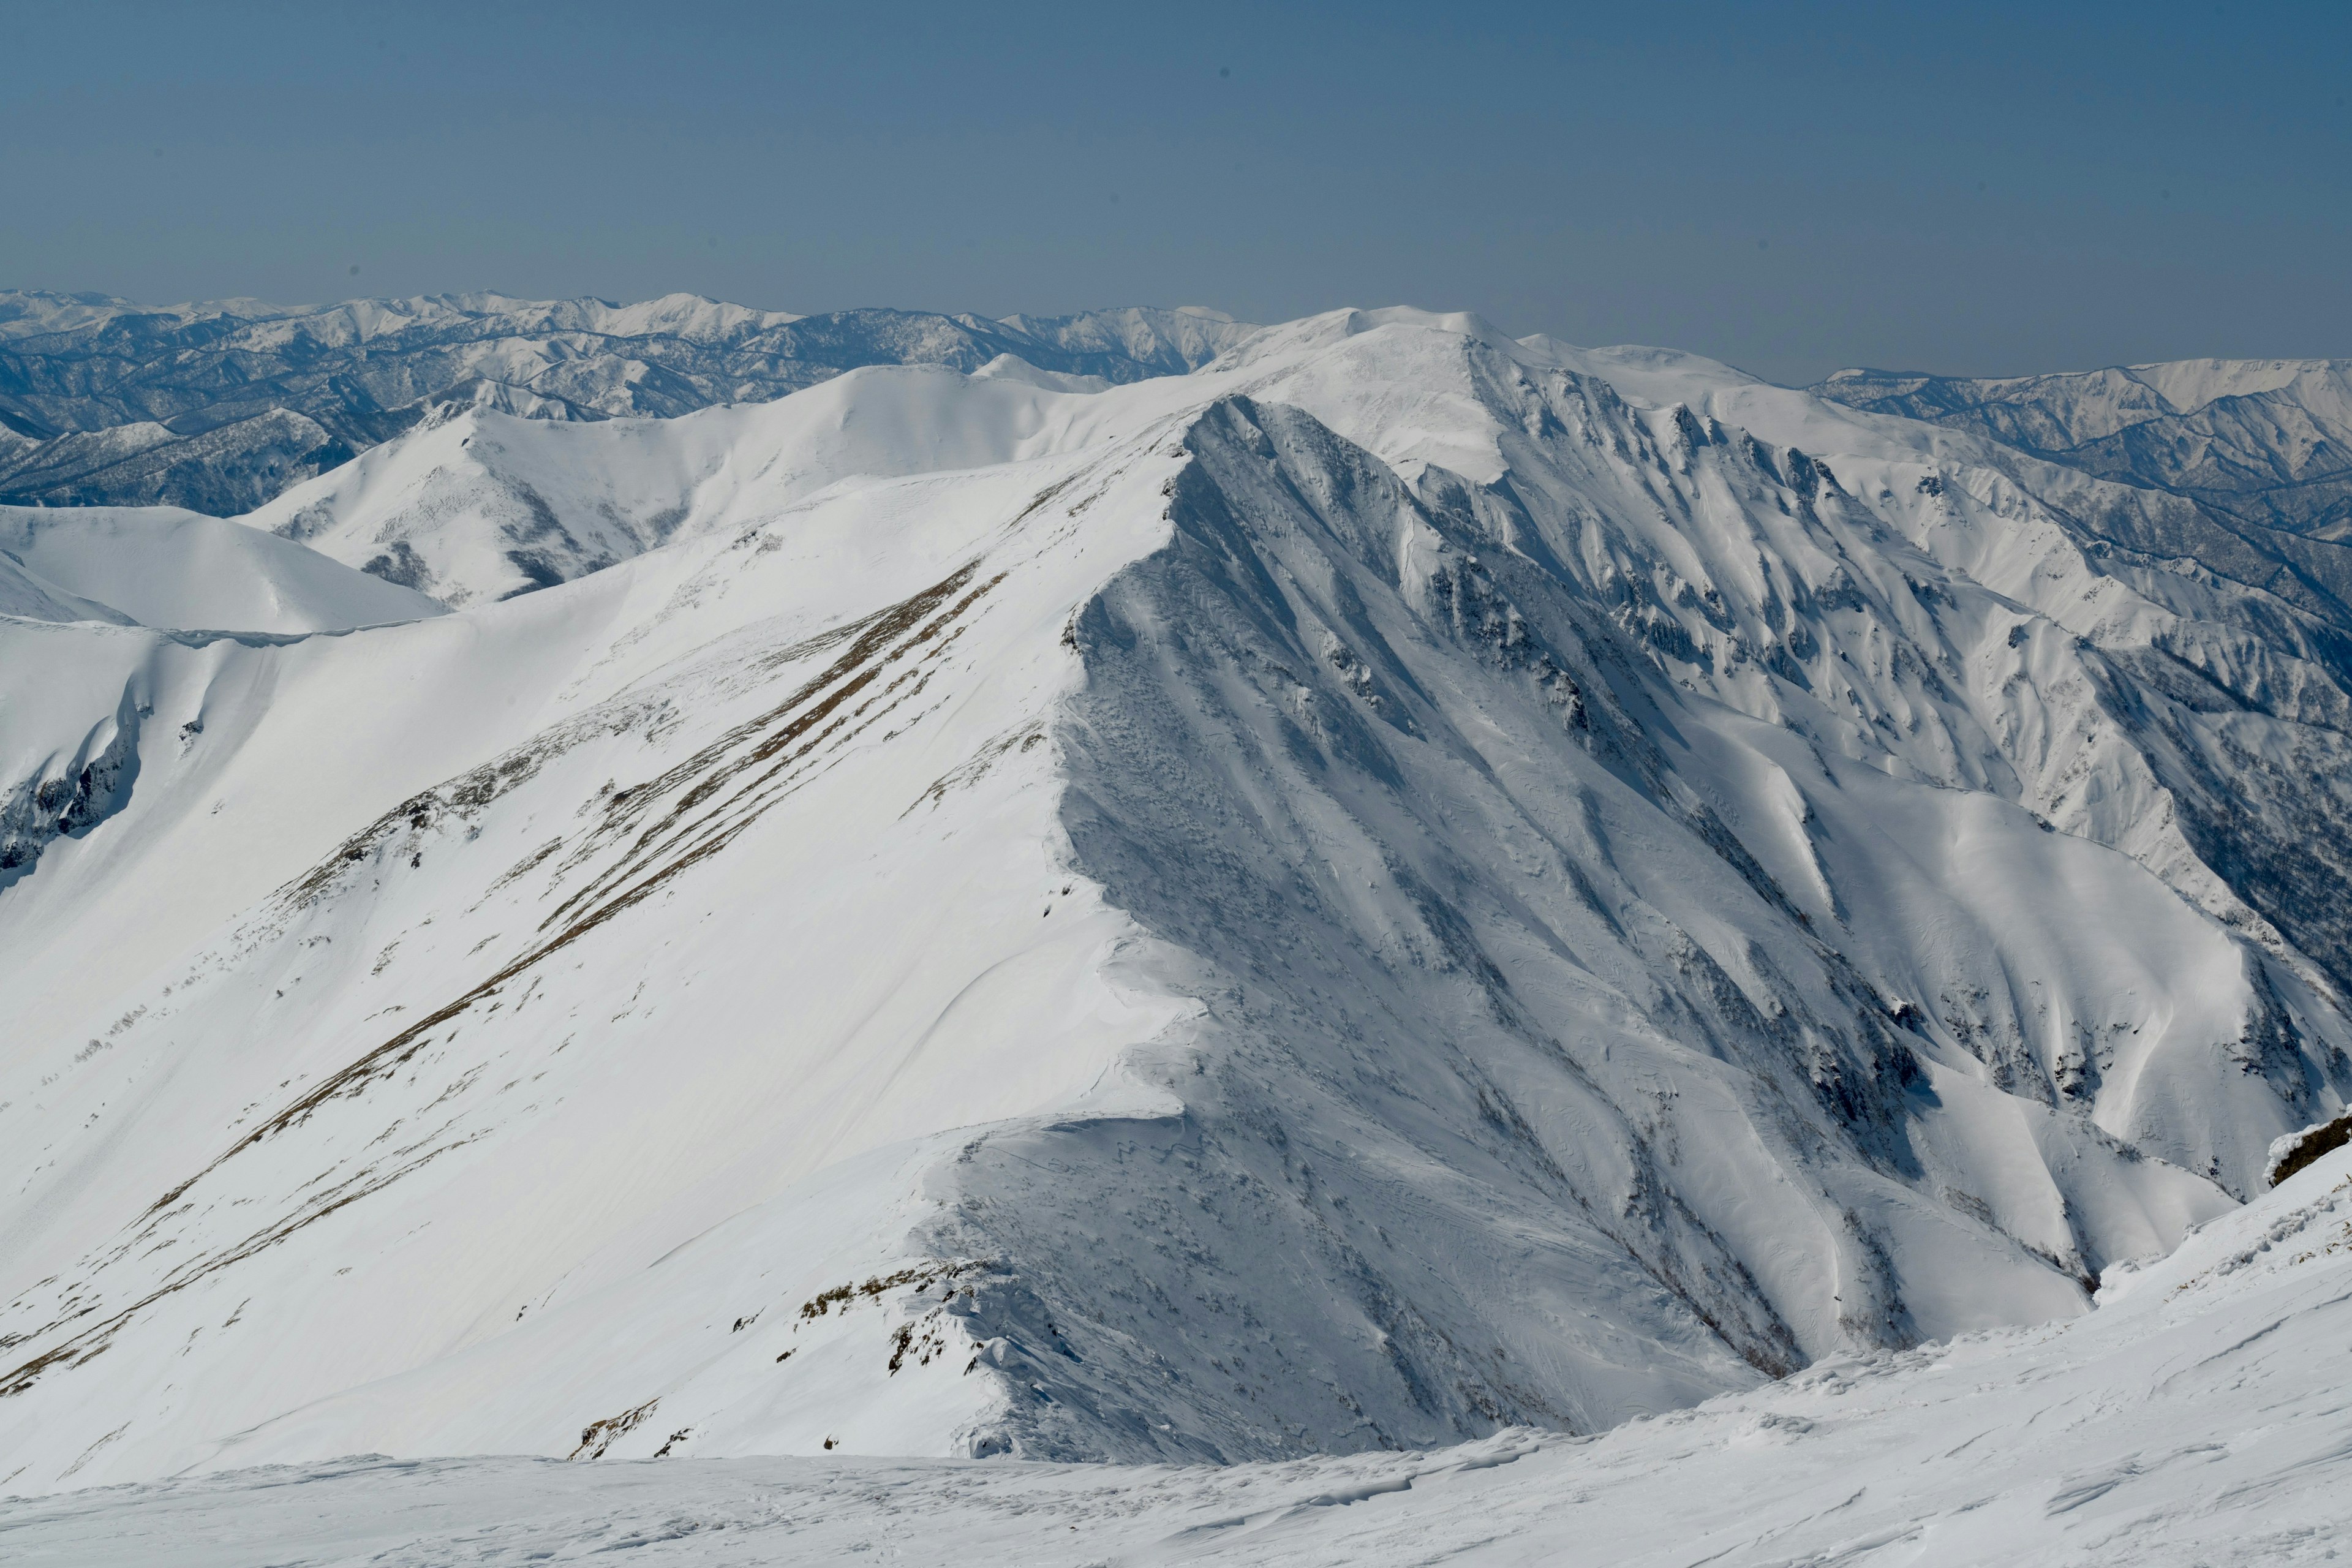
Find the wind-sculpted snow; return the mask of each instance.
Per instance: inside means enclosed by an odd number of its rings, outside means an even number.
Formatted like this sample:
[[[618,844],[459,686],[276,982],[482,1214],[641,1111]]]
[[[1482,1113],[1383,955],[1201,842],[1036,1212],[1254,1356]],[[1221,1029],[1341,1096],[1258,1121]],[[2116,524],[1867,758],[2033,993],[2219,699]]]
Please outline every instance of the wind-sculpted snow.
[[[1125,310],[992,321],[975,316],[868,310],[796,317],[678,294],[625,307],[599,300],[530,301],[486,293],[290,308],[239,300],[156,309],[100,296],[0,291],[0,501],[51,505],[174,505],[222,515],[245,512],[441,413],[469,407],[556,422],[681,414],[719,404],[766,401],[863,365],[938,364],[970,373],[1008,354],[1046,372],[1123,382],[1192,370],[1249,330],[1206,310]]]
[[[824,1456],[568,1465],[556,1458],[341,1458],[0,1503],[0,1540],[24,1560],[187,1568],[247,1564],[520,1564],[627,1551],[630,1562],[722,1565],[899,1558],[976,1564],[1331,1563],[1861,1564],[2275,1565],[2336,1561],[2348,1546],[2340,1500],[2348,1479],[2345,1348],[2352,1333],[2352,1161],[2340,1152],[2252,1207],[2201,1228],[2172,1260],[2110,1285],[2096,1313],[2056,1328],[1993,1331],[1906,1352],[1832,1356],[1795,1378],[1582,1439],[1517,1428],[1459,1447],[1225,1467],[1111,1467]]]
[[[81,619],[0,621],[8,777],[59,779],[113,747],[136,781],[1,892],[0,1488],[45,1489],[359,1452],[650,1458],[841,1453],[1234,1461],[1449,1443],[1521,1427],[1588,1434],[1804,1371],[2088,1311],[2092,1289],[2258,1192],[2273,1140],[2338,1112],[2352,1084],[2343,1008],[2344,691],[2319,614],[2244,581],[2130,552],[1951,433],[1854,412],[1680,358],[1508,342],[1472,319],[1346,311],[1262,332],[1202,372],[1108,387],[1034,372],[866,369],[762,407],[572,426],[468,413],[285,497],[406,542],[478,595],[461,613],[341,635],[216,636]],[[582,548],[547,592],[496,599],[522,485]]]

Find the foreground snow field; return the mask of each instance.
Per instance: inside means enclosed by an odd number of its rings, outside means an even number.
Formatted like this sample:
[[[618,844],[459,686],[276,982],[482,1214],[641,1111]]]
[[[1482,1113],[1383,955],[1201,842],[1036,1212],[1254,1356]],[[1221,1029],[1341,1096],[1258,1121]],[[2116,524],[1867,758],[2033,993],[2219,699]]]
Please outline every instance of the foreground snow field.
[[[2261,1193],[2272,1140],[2340,1110],[2352,1085],[2352,628],[2313,576],[2178,552],[2190,507],[1938,426],[1857,411],[1682,354],[1509,341],[1471,317],[1344,311],[1248,334],[1197,372],[1117,384],[1010,363],[856,370],[774,403],[566,426],[472,408],[285,493],[276,536],[183,513],[8,514],[16,608],[0,628],[0,1490],[44,1491],[368,1452],[620,1460],[796,1454],[1180,1463],[1313,1459],[1299,1487],[1408,1462],[1313,1457],[1602,1431],[1729,1394],[1831,1401],[1821,1366],[1893,1368],[1921,1342],[2082,1318],[2115,1282]],[[121,559],[171,549],[209,564],[177,598]]]
[[[1853,1564],[2289,1564],[2334,1561],[2352,1549],[2343,1497],[2352,1479],[2352,1151],[2338,1151],[2252,1205],[2204,1226],[2171,1258],[2106,1287],[2094,1314],[2053,1328],[1994,1331],[1906,1352],[1828,1358],[1790,1380],[1581,1440],[1517,1429],[1459,1448],[1221,1468],[1054,1466],[1003,1462],[769,1458],[582,1465],[514,1458],[353,1459],[0,1503],[0,1551],[11,1563],[198,1568],[577,1562],[624,1550],[631,1563],[1270,1563]]]

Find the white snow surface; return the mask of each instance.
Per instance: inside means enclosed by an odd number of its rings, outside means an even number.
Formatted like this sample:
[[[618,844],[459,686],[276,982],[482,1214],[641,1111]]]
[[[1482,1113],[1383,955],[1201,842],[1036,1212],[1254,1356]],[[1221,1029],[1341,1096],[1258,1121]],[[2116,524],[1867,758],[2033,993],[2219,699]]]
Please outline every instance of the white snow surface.
[[[161,627],[289,634],[348,630],[443,615],[446,608],[431,598],[362,573],[286,540],[236,523],[170,508],[0,508],[0,584],[23,583],[46,587],[55,607],[47,611],[0,596],[0,614],[46,620],[99,619]]]
[[[626,1550],[632,1562],[710,1565],[875,1560],[1038,1564],[1269,1563],[1903,1564],[2263,1565],[2330,1562],[2352,1547],[2341,1501],[2352,1468],[2352,1150],[2324,1160],[2255,1204],[2199,1228],[2172,1258],[2106,1286],[2095,1313],[2054,1327],[1990,1331],[1902,1352],[1828,1357],[1795,1377],[1584,1439],[1519,1428],[1455,1447],[1221,1467],[1129,1467],[820,1457],[571,1464],[551,1459],[356,1458],[0,1502],[0,1544],[16,1563],[200,1567],[567,1563]]]
[[[995,363],[971,377],[937,367],[861,369],[772,403],[719,406],[668,420],[625,418],[556,426],[478,405],[292,489],[241,521],[457,605],[513,595],[587,574],[668,542],[746,525],[832,485],[1012,462],[1082,443],[1101,418],[1091,400],[1054,395],[1098,390],[1103,384]]]
[[[468,410],[289,493],[278,521],[346,561],[397,533],[473,595],[461,613],[340,635],[232,637],[33,616],[0,626],[0,1489],[34,1492],[370,1452],[635,1458],[793,1454],[1243,1462],[1496,1438],[1490,1457],[1769,1385],[1811,1402],[1952,1335],[2021,1356],[2013,1326],[2081,1319],[2094,1283],[2234,1214],[2278,1135],[2335,1113],[2352,1084],[2331,904],[2254,903],[2210,860],[2200,758],[2231,760],[2240,860],[2345,821],[2344,698],[2306,622],[2242,584],[2105,553],[1964,436],[1827,405],[1683,356],[1510,342],[1471,317],[1347,311],[1265,331],[1196,374],[1098,390],[929,369],[859,370],[771,405],[572,426]],[[542,521],[604,569],[501,601],[512,529]],[[515,1465],[366,1468],[423,1487],[583,1473]],[[1043,1471],[797,1470],[844,1490]],[[1323,1460],[1265,1474],[1312,1489],[1434,1461]]]

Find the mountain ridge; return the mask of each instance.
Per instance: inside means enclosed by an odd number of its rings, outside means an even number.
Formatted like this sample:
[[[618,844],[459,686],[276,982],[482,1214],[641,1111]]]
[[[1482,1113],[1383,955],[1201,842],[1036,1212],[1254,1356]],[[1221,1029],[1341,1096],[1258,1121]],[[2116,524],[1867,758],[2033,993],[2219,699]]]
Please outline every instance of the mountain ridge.
[[[192,642],[152,628],[0,622],[43,706],[0,709],[0,777],[27,776],[129,711],[141,769],[121,807],[0,895],[0,1002],[32,1042],[1,1064],[7,1306],[0,1393],[24,1416],[0,1472],[36,1488],[347,1452],[917,1453],[1222,1461],[1450,1441],[1522,1423],[1586,1433],[1845,1355],[2087,1311],[2096,1284],[2255,1193],[2273,1139],[2339,1109],[2352,1082],[2329,842],[2343,843],[2346,699],[2324,610],[2120,545],[2081,521],[2084,488],[1966,434],[1849,410],[1682,355],[1512,341],[1469,316],[1346,310],[1254,332],[1200,372],[1087,390],[926,366],[860,370],[761,408],[580,426],[465,416],[530,460],[680,521],[650,546],[536,593],[343,637]],[[457,508],[453,541],[497,544],[496,519]]]
[[[727,403],[768,400],[861,365],[932,363],[967,371],[1010,353],[1047,371],[1123,381],[1192,369],[1245,329],[1205,308],[1127,309],[994,321],[975,315],[867,309],[795,316],[677,294],[625,307],[593,299],[533,302],[488,292],[289,308],[245,300],[154,309],[105,297],[0,291],[0,502],[50,505],[170,504],[226,515],[247,511],[455,405],[485,405],[546,419],[593,420],[629,415],[671,416]]]

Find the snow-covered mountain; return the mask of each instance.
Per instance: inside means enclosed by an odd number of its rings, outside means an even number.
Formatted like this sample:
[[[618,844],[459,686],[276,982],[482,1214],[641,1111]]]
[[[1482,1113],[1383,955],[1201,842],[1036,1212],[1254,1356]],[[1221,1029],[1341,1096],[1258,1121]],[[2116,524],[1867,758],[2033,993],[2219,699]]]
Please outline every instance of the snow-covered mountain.
[[[156,308],[103,296],[0,290],[0,502],[50,505],[166,504],[226,515],[245,511],[450,408],[477,407],[544,420],[593,420],[625,415],[674,416],[725,403],[765,401],[862,365],[934,363],[969,372],[1007,353],[1045,371],[1121,382],[1193,369],[1250,330],[1206,309],[1130,309],[993,321],[974,316],[871,309],[799,317],[677,294],[625,307],[593,299],[534,302],[490,293],[352,301],[324,307],[285,307],[242,300]]]
[[[1471,317],[1347,310],[1254,333],[1192,374],[1110,384],[1010,365],[861,370],[763,406],[576,426],[477,411],[413,433],[287,498],[307,537],[349,558],[392,521],[462,611],[341,635],[221,637],[97,619],[0,619],[0,779],[63,780],[101,733],[109,786],[1,897],[0,1487],[35,1489],[359,1451],[640,1456],[823,1452],[1233,1460],[1453,1442],[1521,1425],[1587,1433],[1843,1357],[2086,1312],[2094,1286],[2260,1193],[2272,1140],[2340,1110],[2352,1085],[2347,623],[2311,585],[2144,548],[2187,505],[1930,424],[1858,411],[1685,355],[1508,340]],[[545,592],[499,598],[528,490],[575,546]]]
[[[1049,400],[1034,395],[1039,390],[1101,390],[1106,381],[1055,376],[1003,355],[972,374],[1001,392],[970,391],[959,372],[929,369],[941,395],[871,395],[872,370],[854,371],[787,401],[713,408],[672,421],[627,418],[551,426],[482,407],[457,411],[284,494],[240,521],[456,606],[511,596],[584,576],[675,539],[704,536],[752,510],[782,509],[846,477],[863,479],[988,464],[1033,442]]]
[[[1048,1568],[1168,1563],[1309,1565],[1605,1562],[1633,1568],[1831,1563],[1937,1568],[2102,1564],[2146,1568],[2264,1568],[2340,1560],[2348,1544],[2341,1499],[2352,1473],[2344,1397],[2352,1317],[2352,1154],[2199,1229],[2173,1257],[2104,1287],[2097,1313],[2053,1328],[1993,1331],[1917,1351],[1828,1358],[1797,1377],[1587,1438],[1519,1428],[1456,1447],[1230,1466],[1118,1468],[827,1456],[570,1465],[548,1458],[362,1458],[246,1470],[0,1503],[0,1534],[25,1561],[141,1564],[141,1568],[241,1568],[255,1561],[356,1568],[434,1568],[456,1561],[499,1568],[627,1551],[630,1561],[712,1568],[890,1558]]]

